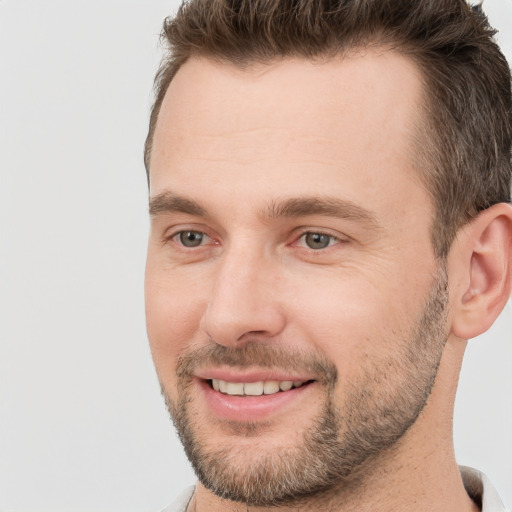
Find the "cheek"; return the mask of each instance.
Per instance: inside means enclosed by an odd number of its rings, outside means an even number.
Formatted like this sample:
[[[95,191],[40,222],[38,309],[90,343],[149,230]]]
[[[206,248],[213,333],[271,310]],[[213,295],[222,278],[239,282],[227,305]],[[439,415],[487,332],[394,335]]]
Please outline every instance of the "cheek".
[[[162,382],[167,382],[174,377],[177,359],[182,352],[190,347],[191,342],[197,334],[199,326],[205,307],[205,303],[201,298],[200,290],[197,282],[183,282],[178,279],[173,279],[164,273],[156,272],[148,267],[146,274],[145,290],[146,318],[147,333],[157,373]]]
[[[380,280],[352,280],[336,281],[334,279],[317,288],[314,293],[295,292],[293,316],[306,342],[316,345],[317,349],[337,366],[341,379],[353,377],[357,375],[361,366],[367,358],[383,359],[392,351],[396,350],[406,341],[411,325],[420,306],[415,298],[400,297],[397,290],[390,283]]]

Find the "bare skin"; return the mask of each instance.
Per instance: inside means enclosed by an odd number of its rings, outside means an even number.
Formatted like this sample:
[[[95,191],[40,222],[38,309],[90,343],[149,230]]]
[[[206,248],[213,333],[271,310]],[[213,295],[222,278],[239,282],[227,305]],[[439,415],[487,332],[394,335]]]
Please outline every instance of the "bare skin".
[[[159,379],[170,400],[179,403],[178,360],[192,350],[215,344],[233,349],[254,342],[304,353],[318,353],[335,366],[338,376],[334,392],[335,407],[343,414],[350,403],[349,385],[362,379],[362,368],[381,368],[384,361],[393,369],[395,355],[406,348],[439,266],[430,243],[432,203],[415,167],[413,133],[421,123],[422,86],[418,70],[409,60],[385,50],[321,63],[293,60],[241,69],[196,58],[185,64],[171,84],[159,117],[151,159],[150,192],[153,207],[146,279],[146,294],[148,333]],[[446,262],[449,295],[444,325],[440,326],[446,340],[432,392],[415,422],[397,442],[362,462],[340,485],[299,503],[281,504],[279,511],[475,512],[478,508],[466,494],[453,452],[452,419],[454,398],[466,340],[489,328],[510,295],[511,208],[496,204],[460,231]],[[187,384],[191,396],[186,411],[205,454],[223,448],[231,454],[230,468],[236,476],[265,456],[276,456],[301,446],[303,433],[312,429],[326,399],[326,390],[315,381],[276,405],[262,396],[262,408],[239,406],[240,400],[218,394],[206,384],[214,377],[237,383],[262,379],[265,368],[231,368],[209,365],[199,368]],[[199,482],[190,509],[198,512],[278,510],[274,507],[255,507],[219,498]],[[380,385],[368,386],[368,393],[384,403],[403,387],[399,372],[376,373]],[[307,200],[313,197],[318,203],[330,197],[343,200],[336,210],[313,211]],[[285,216],[279,206],[291,198],[300,202],[304,211]],[[308,233],[326,235],[326,247],[309,247]],[[232,427],[251,423],[255,436],[237,436]],[[285,369],[276,380],[308,378]],[[185,232],[201,241],[189,247]]]

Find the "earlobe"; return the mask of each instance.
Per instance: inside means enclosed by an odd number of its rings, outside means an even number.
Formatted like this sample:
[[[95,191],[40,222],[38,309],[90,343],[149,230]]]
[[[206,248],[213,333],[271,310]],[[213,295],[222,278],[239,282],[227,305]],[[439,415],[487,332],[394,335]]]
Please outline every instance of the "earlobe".
[[[486,331],[493,323],[503,308],[511,294],[512,284],[512,207],[505,203],[499,203],[480,213],[464,230],[464,242],[458,251],[455,264],[463,266],[464,278],[459,281],[464,284],[455,290],[455,296],[452,305],[452,332],[460,338],[467,339],[472,338]]]

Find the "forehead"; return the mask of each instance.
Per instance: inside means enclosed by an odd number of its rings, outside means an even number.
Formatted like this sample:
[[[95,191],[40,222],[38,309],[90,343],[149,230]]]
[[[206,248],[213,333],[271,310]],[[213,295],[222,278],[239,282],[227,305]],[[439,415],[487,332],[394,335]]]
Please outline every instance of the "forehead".
[[[179,187],[212,190],[221,183],[225,189],[231,186],[244,190],[249,197],[254,191],[263,190],[270,180],[279,189],[294,196],[302,194],[306,185],[311,193],[325,194],[323,188],[332,179],[346,185],[347,194],[360,194],[362,186],[368,195],[380,193],[383,181],[420,183],[414,167],[414,140],[421,116],[422,90],[420,72],[411,61],[393,52],[381,50],[354,53],[346,57],[320,61],[287,59],[269,64],[256,64],[243,68],[202,58],[193,58],[183,65],[170,85],[162,105],[155,132],[150,170],[151,196]]]

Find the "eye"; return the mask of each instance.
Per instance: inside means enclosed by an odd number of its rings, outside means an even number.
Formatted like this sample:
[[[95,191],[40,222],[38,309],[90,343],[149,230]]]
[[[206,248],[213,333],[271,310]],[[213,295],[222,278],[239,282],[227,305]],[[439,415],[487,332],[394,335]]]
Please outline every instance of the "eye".
[[[175,237],[179,242],[179,243],[185,247],[197,247],[201,245],[205,242],[208,237],[205,233],[198,231],[187,230],[189,231],[182,231],[176,234]]]
[[[338,242],[338,240],[336,237],[323,233],[309,232],[304,234],[303,234],[301,238],[307,247],[311,249],[316,250],[324,249]]]

